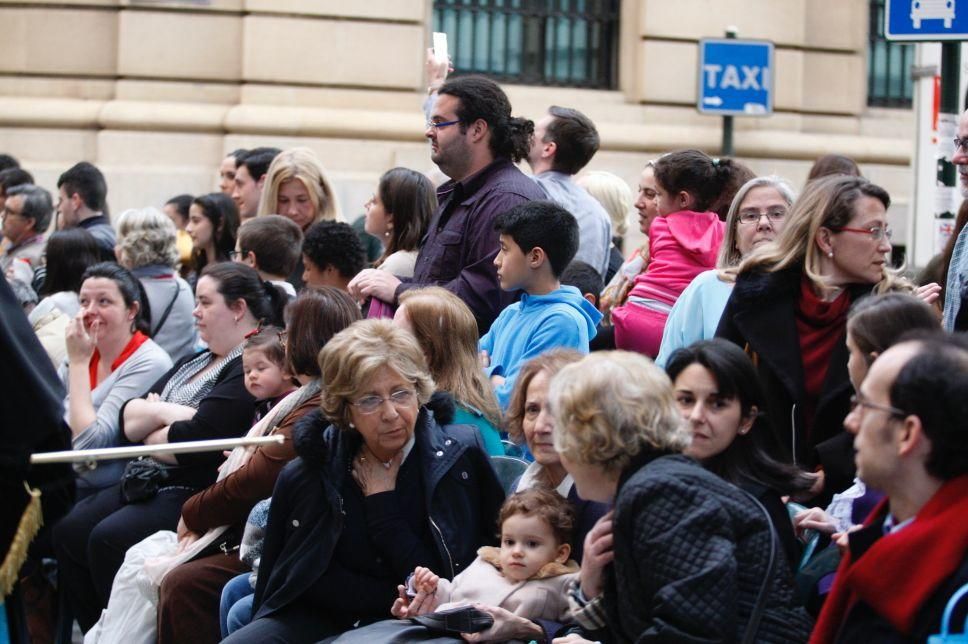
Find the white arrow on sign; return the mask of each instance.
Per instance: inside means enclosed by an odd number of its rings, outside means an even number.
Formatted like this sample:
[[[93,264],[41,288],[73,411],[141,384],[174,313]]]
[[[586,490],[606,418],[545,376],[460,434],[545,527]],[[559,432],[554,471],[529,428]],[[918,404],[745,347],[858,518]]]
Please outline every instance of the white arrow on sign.
[[[723,102],[722,98],[717,96],[703,98],[703,103],[709,105],[716,106],[720,106]]]

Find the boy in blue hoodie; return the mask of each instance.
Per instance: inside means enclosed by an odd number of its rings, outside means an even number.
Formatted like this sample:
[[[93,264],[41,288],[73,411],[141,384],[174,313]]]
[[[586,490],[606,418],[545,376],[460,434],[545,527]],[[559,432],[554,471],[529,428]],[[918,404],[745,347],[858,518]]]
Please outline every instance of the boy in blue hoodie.
[[[492,383],[501,407],[506,410],[519,369],[527,360],[554,348],[572,348],[586,354],[602,315],[574,286],[561,286],[559,277],[577,253],[579,230],[575,217],[559,206],[549,201],[533,201],[519,205],[495,218],[495,230],[499,233],[500,249],[494,261],[502,291],[524,290],[521,300],[503,310],[488,332],[478,341],[486,371]]]

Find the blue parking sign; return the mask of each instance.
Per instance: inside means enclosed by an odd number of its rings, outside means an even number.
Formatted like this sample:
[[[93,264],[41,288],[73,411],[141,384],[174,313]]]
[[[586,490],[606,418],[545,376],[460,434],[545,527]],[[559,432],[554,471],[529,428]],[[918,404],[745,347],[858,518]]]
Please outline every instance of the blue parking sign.
[[[968,40],[968,0],[887,0],[885,8],[885,37],[890,40],[929,41],[954,40]]]
[[[725,115],[742,115],[765,116],[773,113],[773,85],[774,47],[772,42],[765,41],[730,39],[702,39],[700,43],[697,109],[703,113]]]

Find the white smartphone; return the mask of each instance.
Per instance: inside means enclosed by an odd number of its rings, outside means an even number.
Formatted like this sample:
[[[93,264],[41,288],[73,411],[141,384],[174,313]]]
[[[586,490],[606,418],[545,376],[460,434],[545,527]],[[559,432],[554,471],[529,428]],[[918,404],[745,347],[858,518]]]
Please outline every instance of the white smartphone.
[[[433,47],[435,59],[440,63],[449,63],[449,56],[447,38],[447,34],[443,32],[433,32]]]

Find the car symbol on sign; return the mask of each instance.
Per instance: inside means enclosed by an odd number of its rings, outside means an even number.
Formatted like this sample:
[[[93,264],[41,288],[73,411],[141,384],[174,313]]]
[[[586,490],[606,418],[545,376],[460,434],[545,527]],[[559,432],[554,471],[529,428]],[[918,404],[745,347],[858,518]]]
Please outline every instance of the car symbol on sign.
[[[915,29],[921,29],[921,20],[930,19],[943,19],[945,28],[950,29],[955,16],[955,0],[912,0],[910,16]]]

